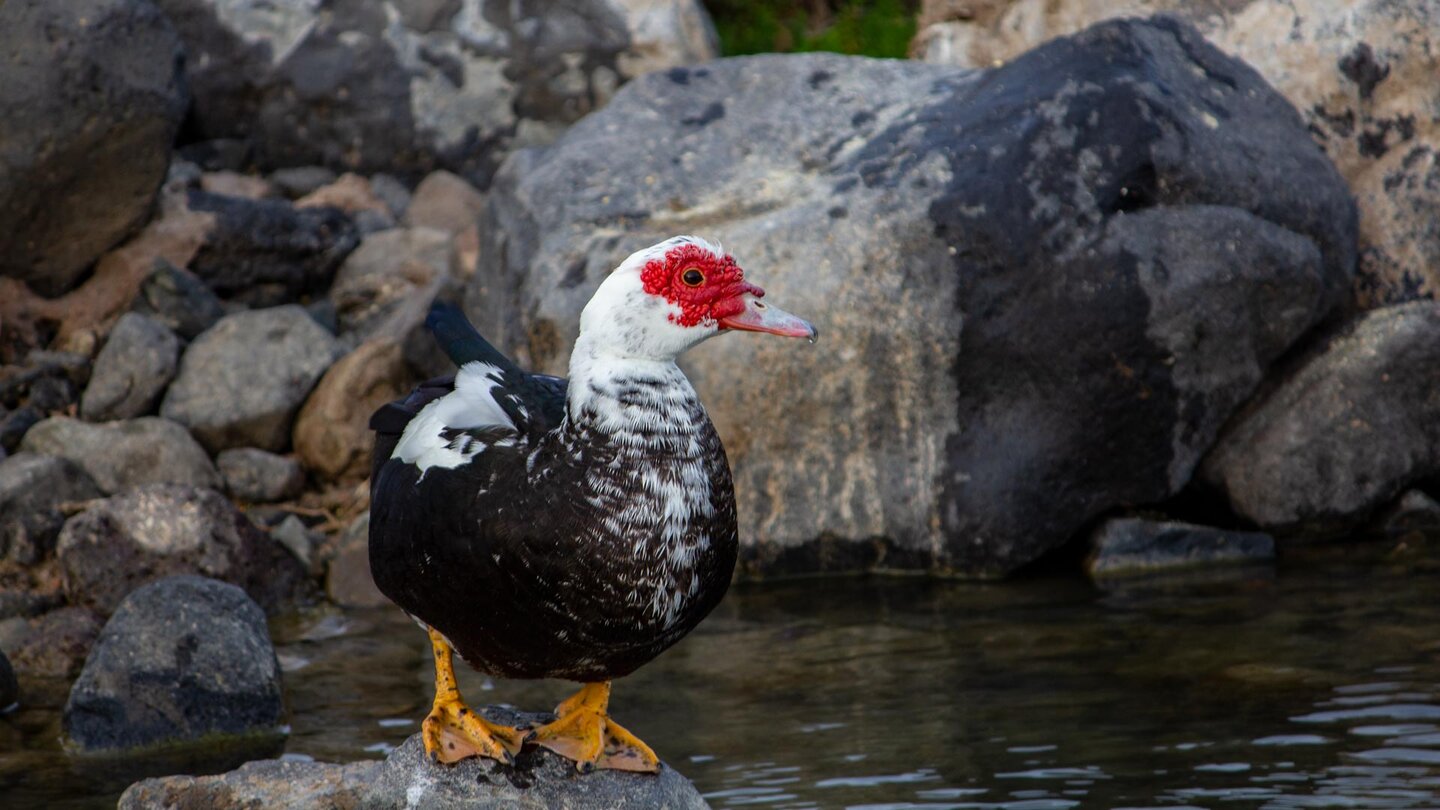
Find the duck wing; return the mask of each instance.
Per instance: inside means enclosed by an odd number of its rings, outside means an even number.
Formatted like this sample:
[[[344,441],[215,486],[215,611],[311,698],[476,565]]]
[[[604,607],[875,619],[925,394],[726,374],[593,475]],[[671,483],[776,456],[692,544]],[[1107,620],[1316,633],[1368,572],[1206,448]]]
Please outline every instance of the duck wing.
[[[568,381],[554,376],[528,373],[484,339],[456,306],[436,303],[425,322],[443,350],[459,368],[458,373],[422,382],[405,398],[380,407],[369,422],[377,437],[372,462],[372,482],[377,481],[380,468],[392,457],[415,463],[423,472],[434,465],[454,469],[490,447],[528,448],[563,421]]]

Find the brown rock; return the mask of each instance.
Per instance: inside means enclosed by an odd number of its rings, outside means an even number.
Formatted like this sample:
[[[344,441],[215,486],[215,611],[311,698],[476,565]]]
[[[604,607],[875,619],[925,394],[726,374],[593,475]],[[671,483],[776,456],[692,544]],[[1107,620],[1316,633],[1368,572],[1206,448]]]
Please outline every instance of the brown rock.
[[[389,208],[373,190],[369,181],[362,176],[352,173],[346,173],[330,184],[321,187],[299,199],[295,204],[297,208],[320,207],[335,207],[351,215],[364,211],[370,211],[394,217]]]
[[[412,226],[425,226],[455,234],[476,223],[483,211],[485,198],[476,188],[459,176],[446,171],[441,170],[432,173],[425,178],[416,189],[404,219],[405,224]]]
[[[921,13],[922,28],[912,45],[912,53],[930,62],[983,68],[1010,59],[1052,37],[1070,34],[1108,18],[1166,13],[1180,16],[1207,36],[1218,48],[1248,62],[1298,109],[1357,197],[1360,213],[1361,262],[1354,284],[1355,302],[1365,309],[1440,294],[1440,242],[1433,230],[1440,206],[1440,80],[1440,6],[1430,0],[1365,0],[1339,4],[1326,0],[1252,0],[1196,2],[1189,0],[1064,0],[1045,4],[1020,0],[926,0]]]
[[[71,678],[78,674],[90,649],[102,628],[100,617],[92,610],[82,607],[63,607],[29,620],[11,636],[4,651],[18,674],[33,677]]]
[[[473,276],[478,264],[480,247],[479,229],[477,225],[473,225],[456,234],[453,243],[454,250],[453,254],[454,258],[453,265],[457,276],[462,280],[466,280]]]
[[[293,434],[294,447],[302,464],[327,479],[360,479],[368,475],[371,440],[368,422],[375,409],[408,391],[410,381],[400,342],[383,336],[364,343],[329,369],[301,410]]]

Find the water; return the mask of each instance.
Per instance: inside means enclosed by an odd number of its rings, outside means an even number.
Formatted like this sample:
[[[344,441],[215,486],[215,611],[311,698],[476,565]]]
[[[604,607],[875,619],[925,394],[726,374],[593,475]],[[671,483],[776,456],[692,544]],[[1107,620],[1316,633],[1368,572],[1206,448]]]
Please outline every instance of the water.
[[[663,658],[616,685],[611,712],[696,784],[714,807],[1001,808],[1020,810],[1094,808],[1440,808],[1440,573],[1431,568],[1327,562],[1287,566],[1283,571],[1235,571],[1217,581],[1100,590],[1078,578],[1043,578],[995,585],[937,582],[919,578],[811,580],[737,587],[708,622]],[[275,624],[291,710],[284,755],[334,761],[380,756],[413,732],[429,705],[430,667],[424,635],[395,609],[295,616]],[[42,704],[0,718],[0,807],[111,807],[129,773],[110,775],[89,760],[68,760],[56,743],[62,684]],[[467,671],[461,685],[471,700],[546,709],[567,695],[568,683],[495,682]]]

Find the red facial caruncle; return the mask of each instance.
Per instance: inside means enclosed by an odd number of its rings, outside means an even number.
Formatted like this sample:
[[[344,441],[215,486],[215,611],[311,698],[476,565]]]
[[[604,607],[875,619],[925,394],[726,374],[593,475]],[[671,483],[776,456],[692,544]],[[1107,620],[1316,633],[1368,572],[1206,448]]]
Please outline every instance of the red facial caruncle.
[[[697,244],[685,243],[670,249],[664,256],[647,262],[641,270],[641,279],[646,293],[663,297],[680,308],[680,313],[672,313],[668,318],[680,326],[691,327],[704,323],[712,323],[740,314],[747,306],[742,296],[748,292],[756,298],[764,296],[763,289],[744,281],[743,271],[730,255],[720,257]]]

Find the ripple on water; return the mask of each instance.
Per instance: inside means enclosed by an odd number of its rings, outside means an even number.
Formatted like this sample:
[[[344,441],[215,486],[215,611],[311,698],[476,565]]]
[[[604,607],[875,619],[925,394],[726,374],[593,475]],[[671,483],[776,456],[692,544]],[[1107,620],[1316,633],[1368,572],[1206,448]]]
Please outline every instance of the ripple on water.
[[[1386,746],[1440,746],[1440,733],[1408,733],[1385,740]]]
[[[1297,716],[1289,718],[1294,722],[1307,723],[1325,723],[1375,719],[1410,720],[1440,720],[1440,706],[1431,704],[1411,703],[1403,703],[1365,707],[1367,708],[1318,712]]]
[[[1386,725],[1371,725],[1359,726],[1349,729],[1349,734],[1361,736],[1393,736],[1419,734],[1440,731],[1434,724],[1388,724]]]
[[[1194,766],[1193,770],[1200,772],[1229,773],[1235,773],[1246,772],[1252,769],[1252,764],[1245,762],[1229,762],[1227,763],[1207,763]]]
[[[1081,779],[1093,780],[1110,778],[1111,777],[1099,768],[1094,766],[1080,768],[1070,767],[1059,767],[1041,768],[1019,771],[996,773],[996,778],[1043,779],[1054,779],[1058,780]]]
[[[1422,703],[1431,699],[1433,695],[1427,692],[1394,692],[1396,693],[1353,695],[1334,698],[1316,705],[1323,706],[1363,706],[1402,702]]]
[[[1375,749],[1349,754],[1354,758],[1366,761],[1385,763],[1436,765],[1440,765],[1440,751],[1424,748],[1395,747]]]
[[[1273,735],[1252,740],[1251,744],[1259,746],[1299,746],[1322,745],[1333,741],[1329,738],[1320,735],[1306,734],[1291,734],[1289,735]]]
[[[911,772],[896,774],[829,778],[817,781],[814,786],[818,788],[861,787],[874,787],[883,785],[912,783],[939,780],[939,775],[932,769],[926,768]]]
[[[1336,694],[1349,695],[1399,691],[1411,685],[1405,682],[1387,681],[1383,682],[1363,683],[1337,686],[1333,690]]]

